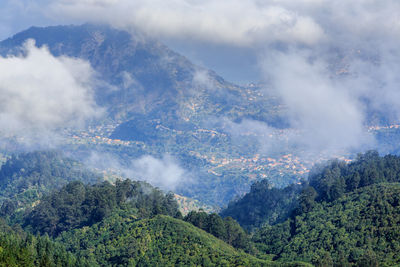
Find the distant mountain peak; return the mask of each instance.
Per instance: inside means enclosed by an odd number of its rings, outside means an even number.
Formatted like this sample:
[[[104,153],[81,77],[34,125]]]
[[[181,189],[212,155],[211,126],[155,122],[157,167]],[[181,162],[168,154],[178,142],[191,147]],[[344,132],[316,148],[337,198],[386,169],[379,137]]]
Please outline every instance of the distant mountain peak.
[[[24,42],[29,39],[34,39],[38,47],[46,45],[54,56],[65,56],[82,59],[88,61],[104,82],[102,86],[95,88],[96,101],[99,105],[108,108],[110,117],[126,120],[146,115],[147,119],[155,119],[196,123],[201,119],[216,115],[236,119],[247,115],[242,112],[252,106],[254,97],[248,96],[249,91],[239,86],[229,83],[212,71],[195,65],[186,58],[170,49],[162,43],[137,32],[131,33],[104,25],[85,24],[77,26],[73,25],[40,27],[32,27],[0,42],[0,54],[6,55],[19,52]],[[266,119],[264,115],[253,115],[262,111],[251,111],[253,117]]]

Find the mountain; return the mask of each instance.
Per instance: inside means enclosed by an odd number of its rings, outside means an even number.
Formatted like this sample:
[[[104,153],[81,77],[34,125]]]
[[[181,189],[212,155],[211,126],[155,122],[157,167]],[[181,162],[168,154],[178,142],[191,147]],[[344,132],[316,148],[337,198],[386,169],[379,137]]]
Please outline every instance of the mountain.
[[[20,54],[22,45],[28,39],[35,39],[37,46],[47,46],[53,55],[79,58],[88,61],[96,72],[98,81],[94,89],[96,103],[107,110],[105,117],[83,131],[68,133],[69,141],[62,148],[81,160],[94,152],[111,154],[125,170],[130,168],[134,160],[148,154],[160,160],[165,155],[171,155],[185,172],[191,183],[181,183],[173,188],[176,193],[199,200],[208,205],[219,206],[227,205],[234,197],[243,195],[248,192],[252,183],[267,178],[272,187],[283,187],[305,178],[312,163],[301,148],[289,140],[298,134],[295,129],[288,129],[287,108],[280,99],[263,85],[239,86],[228,82],[211,70],[195,65],[183,56],[173,51],[161,43],[139,32],[126,32],[106,26],[86,24],[79,26],[32,27],[0,43],[0,55]],[[398,132],[391,134],[378,134],[378,140],[386,152],[397,152],[391,140],[398,139]]]
[[[62,55],[87,60],[100,75],[102,80],[112,87],[100,86],[96,88],[96,100],[99,105],[107,107],[112,118],[126,119],[139,117],[146,115],[153,120],[157,119],[167,126],[170,124],[196,121],[211,115],[223,114],[227,116],[231,113],[233,117],[250,116],[267,119],[266,114],[256,109],[248,109],[250,102],[247,98],[249,93],[243,88],[227,82],[214,72],[193,64],[187,59],[155,40],[138,33],[130,33],[105,26],[99,26],[87,24],[80,26],[74,26],[32,27],[0,43],[0,54],[4,55],[18,53],[22,44],[29,39],[35,39],[37,47],[47,46],[53,55],[58,56]],[[241,115],[244,109],[247,114]]]
[[[137,32],[127,32],[104,26],[86,24],[79,26],[32,27],[0,43],[0,55],[20,54],[22,45],[29,39],[34,39],[37,46],[47,46],[53,55],[79,58],[88,61],[97,74],[99,80],[94,90],[97,104],[107,110],[105,118],[96,122],[95,127],[83,132],[73,132],[71,142],[76,146],[68,144],[62,148],[79,158],[93,151],[111,154],[129,168],[131,161],[144,155],[150,155],[160,158],[165,154],[173,155],[183,167],[196,175],[192,180],[193,184],[182,184],[175,189],[177,193],[200,200],[207,204],[216,205],[224,205],[236,195],[245,193],[249,188],[255,175],[259,180],[265,171],[261,168],[252,175],[243,169],[255,169],[239,158],[253,158],[260,150],[260,138],[264,135],[264,131],[248,134],[246,128],[239,131],[234,127],[242,127],[241,122],[264,123],[281,128],[288,125],[285,119],[286,108],[280,104],[279,98],[254,85],[246,87],[238,86],[228,82],[212,71],[192,64],[189,60],[157,41]],[[292,171],[282,170],[269,172],[275,184],[286,185],[295,178]],[[212,170],[223,161],[234,162],[237,158],[244,162],[245,168],[236,164],[223,169],[221,174]],[[92,143],[99,136],[108,140],[101,144]],[[239,134],[239,138],[232,135]]]

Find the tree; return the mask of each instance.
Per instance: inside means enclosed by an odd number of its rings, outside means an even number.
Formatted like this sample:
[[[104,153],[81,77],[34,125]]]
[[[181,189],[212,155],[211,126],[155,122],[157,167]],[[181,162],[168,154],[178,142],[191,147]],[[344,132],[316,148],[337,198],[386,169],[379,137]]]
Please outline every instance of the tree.
[[[315,199],[317,198],[318,194],[315,189],[311,186],[307,186],[302,192],[299,198],[299,208],[298,212],[299,214],[311,211],[315,205],[316,204]]]

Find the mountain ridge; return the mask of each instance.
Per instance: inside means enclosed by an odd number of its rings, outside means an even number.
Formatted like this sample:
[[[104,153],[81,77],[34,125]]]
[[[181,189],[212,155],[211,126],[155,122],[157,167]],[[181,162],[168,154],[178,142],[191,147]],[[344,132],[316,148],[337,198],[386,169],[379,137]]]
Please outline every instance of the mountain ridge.
[[[161,104],[165,111],[166,107],[173,110],[170,115],[176,114],[175,118],[186,120],[190,119],[187,114],[190,110],[184,103],[193,100],[201,101],[201,105],[209,105],[209,115],[221,112],[221,101],[226,104],[227,99],[240,106],[245,107],[239,100],[245,100],[246,94],[244,88],[228,82],[211,70],[193,64],[185,57],[173,51],[163,44],[155,40],[136,33],[131,33],[100,25],[85,24],[78,26],[64,26],[32,27],[0,42],[0,53],[4,56],[17,53],[24,42],[29,39],[34,39],[39,47],[45,45],[54,56],[64,56],[80,58],[88,61],[109,85],[119,88],[108,93],[105,88],[96,93],[96,100],[101,105],[110,102],[108,106],[115,117],[120,118],[133,117],[128,115],[151,113],[162,117],[159,110],[154,106]],[[137,102],[143,102],[140,106]]]
[[[245,144],[238,144],[230,128],[248,120],[275,126],[285,127],[284,116],[285,108],[281,106],[278,98],[264,93],[258,86],[241,87],[228,82],[210,70],[192,64],[189,60],[156,41],[108,27],[87,24],[79,26],[65,26],[33,27],[10,38],[0,42],[0,52],[3,56],[19,54],[26,39],[35,39],[37,47],[45,45],[54,56],[64,56],[86,60],[96,72],[100,82],[94,89],[96,104],[107,110],[105,117],[94,121],[95,127],[99,126],[101,133],[93,135],[112,139],[139,142],[140,146],[135,147],[106,145],[102,146],[88,145],[87,138],[89,130],[82,134],[73,132],[70,136],[82,137],[84,145],[62,147],[79,156],[85,154],[79,152],[92,150],[112,154],[125,163],[145,155],[150,155],[160,158],[164,154],[170,154],[181,162],[184,168],[196,172],[198,180],[192,185],[183,185],[177,193],[204,201],[208,204],[226,203],[237,193],[243,193],[248,189],[251,178],[228,170],[225,175],[217,175],[211,171],[210,163],[204,164],[204,158],[225,158],[234,155],[238,157],[244,156],[253,158],[258,149],[259,138],[245,137]],[[112,125],[112,131],[105,133],[106,124]],[[210,195],[210,190],[216,191],[218,187],[220,192]],[[200,151],[200,157],[195,155]]]

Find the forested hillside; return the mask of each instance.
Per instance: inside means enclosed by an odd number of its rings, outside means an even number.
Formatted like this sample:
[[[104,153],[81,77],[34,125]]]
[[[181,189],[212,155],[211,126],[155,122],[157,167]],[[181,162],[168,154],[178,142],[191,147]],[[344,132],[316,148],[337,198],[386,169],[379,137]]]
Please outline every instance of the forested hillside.
[[[0,170],[4,188],[20,187],[25,177],[30,186],[42,193],[35,195],[35,202],[26,201],[23,209],[17,207],[14,195],[3,194],[2,218],[0,241],[0,261],[8,266],[130,266],[168,265],[187,266],[306,266],[312,264],[319,266],[392,266],[400,263],[400,157],[389,155],[382,157],[373,150],[364,154],[359,154],[356,160],[346,163],[336,160],[317,167],[311,173],[308,181],[280,189],[274,188],[266,181],[255,182],[249,193],[242,198],[231,203],[221,214],[208,214],[203,211],[193,211],[183,217],[179,211],[173,193],[166,193],[146,183],[129,180],[118,180],[113,184],[104,181],[95,183],[98,177],[85,169],[77,162],[67,159],[55,152],[40,152],[17,155],[10,158]],[[47,181],[51,177],[59,178],[59,186]],[[252,230],[250,235],[242,227]],[[238,222],[228,215],[238,218]]]
[[[295,212],[301,212],[311,210],[315,202],[330,202],[341,197],[346,193],[350,193],[359,188],[374,184],[400,182],[400,157],[392,155],[387,155],[381,158],[376,151],[369,151],[364,154],[359,154],[355,160],[349,163],[337,160],[332,160],[327,163],[315,166],[310,173],[308,181],[303,181],[301,184],[291,185],[281,189],[272,187],[266,179],[253,184],[249,193],[237,200],[230,203],[227,208],[221,211],[221,216],[230,216],[237,220],[242,226],[251,229],[267,224],[272,225],[285,220]]]
[[[186,222],[163,215],[159,215],[148,219],[138,220],[128,217],[115,214],[100,223],[96,224],[89,228],[84,228],[62,234],[57,240],[68,245],[68,250],[73,252],[79,257],[86,258],[95,265],[105,266],[109,265],[154,266],[266,266],[275,266],[271,261],[261,260],[237,250],[220,240]]]
[[[242,198],[229,203],[228,207],[221,212],[221,216],[225,217],[229,216],[235,219],[244,227],[249,230],[259,227],[265,224],[273,224],[284,221],[290,216],[292,211],[297,207],[298,198],[304,185],[296,185],[298,184],[291,185],[285,188],[280,188],[272,187],[268,181],[269,180],[262,180],[253,184],[249,193]]]
[[[66,266],[70,267],[77,266],[87,266],[88,262],[84,259],[75,257],[72,253],[68,252],[64,246],[60,243],[53,241],[47,236],[42,237],[33,235],[25,232],[17,226],[14,229],[7,225],[5,221],[1,220],[0,223],[0,266],[14,267],[21,266],[33,267],[36,266],[47,266],[51,267],[60,266]]]
[[[300,260],[319,265],[331,266],[335,263],[339,266],[353,265],[360,266],[392,266],[400,264],[400,184],[381,184],[366,187],[345,195],[330,203],[325,202],[317,203],[311,210],[298,215],[283,223],[272,226],[263,227],[254,235],[253,240],[258,244],[258,248],[269,254],[276,254],[275,259],[287,261],[294,260]]]
[[[189,266],[197,265],[210,266],[277,266],[270,258],[259,253],[248,234],[231,218],[222,219],[219,215],[202,212],[191,212],[183,219],[173,193],[165,193],[147,183],[128,180],[117,180],[112,184],[107,181],[101,181],[97,175],[83,168],[82,164],[67,158],[56,152],[35,152],[11,156],[0,170],[4,191],[2,198],[2,218],[0,232],[0,266],[143,266],[166,265]],[[35,190],[36,194],[29,198],[22,194],[29,190]],[[286,266],[302,266],[303,263],[288,262]],[[21,193],[13,194],[14,189]]]
[[[32,211],[25,215],[25,219],[24,226],[28,226],[36,233],[47,234],[52,236],[56,236],[62,232],[85,226],[89,226],[100,221],[110,215],[113,211],[123,210],[128,211],[137,218],[148,218],[158,214],[163,214],[173,216],[179,216],[178,206],[172,194],[165,195],[160,191],[143,182],[135,182],[128,180],[123,181],[117,181],[115,185],[111,185],[109,182],[93,185],[85,185],[78,181],[69,183],[59,191],[54,192],[47,196],[41,199],[40,203],[33,208]]]
[[[191,223],[195,226],[207,232],[224,241],[230,245],[236,248],[242,249],[247,252],[251,253],[255,253],[255,250],[249,236],[241,227],[237,222],[230,217],[227,217],[223,219],[218,215],[214,213],[212,214],[208,214],[203,211],[195,212],[197,211],[191,211],[183,220]]]
[[[221,215],[231,214],[245,227],[252,226],[254,232],[252,238],[258,249],[264,253],[271,255],[273,259],[281,261],[291,261],[296,260],[308,262],[321,266],[392,266],[400,263],[399,253],[400,213],[400,157],[391,155],[380,157],[376,151],[370,151],[364,154],[359,154],[356,160],[350,163],[334,160],[323,166],[317,166],[311,173],[308,182],[298,186],[291,186],[284,189],[271,189],[265,181],[254,184],[251,191],[241,199],[231,204]],[[251,215],[255,213],[258,220],[257,225]],[[260,229],[254,228],[258,225],[263,225]],[[245,216],[248,208],[249,217]],[[276,219],[281,218],[281,222]]]
[[[96,183],[102,180],[101,176],[90,171],[85,168],[82,163],[63,156],[60,152],[52,151],[40,151],[38,152],[23,153],[11,156],[0,169],[0,201],[1,205],[0,212],[3,215],[9,215],[17,209],[29,207],[44,195],[62,187],[72,181],[78,180],[87,183]]]

